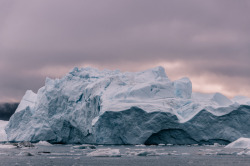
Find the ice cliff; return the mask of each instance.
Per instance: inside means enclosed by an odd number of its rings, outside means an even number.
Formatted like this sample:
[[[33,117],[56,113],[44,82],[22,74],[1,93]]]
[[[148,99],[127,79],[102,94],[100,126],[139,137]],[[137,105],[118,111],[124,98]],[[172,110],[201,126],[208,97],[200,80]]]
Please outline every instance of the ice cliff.
[[[11,117],[9,122],[5,129],[9,141],[30,141],[34,142],[43,141],[47,141],[51,143],[83,143],[106,144],[192,144],[202,143],[200,144],[221,143],[226,144],[235,140],[241,137],[250,137],[250,105],[250,99],[243,97],[237,97],[231,100],[219,93],[211,94],[192,93],[192,82],[187,78],[183,78],[172,82],[166,75],[164,68],[160,67],[156,67],[142,72],[125,72],[105,70],[101,71],[91,68],[75,68],[61,79],[54,79],[47,78],[44,87],[40,88],[36,94],[31,91],[27,91],[22,100],[15,114]]]

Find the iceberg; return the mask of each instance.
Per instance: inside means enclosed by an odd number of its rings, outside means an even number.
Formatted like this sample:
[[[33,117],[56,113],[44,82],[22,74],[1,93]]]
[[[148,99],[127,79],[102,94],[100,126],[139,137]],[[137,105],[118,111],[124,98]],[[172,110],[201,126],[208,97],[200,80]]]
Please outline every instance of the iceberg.
[[[205,94],[192,92],[192,83],[187,77],[175,81],[171,81],[166,74],[163,67],[158,67],[140,72],[121,72],[118,70],[99,70],[92,68],[78,68],[76,67],[61,79],[54,79],[46,78],[45,86],[39,89],[36,95],[31,91],[27,91],[22,100],[16,112],[12,116],[8,124],[5,129],[9,141],[29,141],[33,142],[46,141],[50,143],[69,143],[92,144],[176,144],[180,145],[185,144],[227,144],[241,137],[250,137],[250,130],[248,129],[250,124],[250,107],[245,98],[242,106],[242,100],[231,100],[222,94],[218,93],[212,94]]]

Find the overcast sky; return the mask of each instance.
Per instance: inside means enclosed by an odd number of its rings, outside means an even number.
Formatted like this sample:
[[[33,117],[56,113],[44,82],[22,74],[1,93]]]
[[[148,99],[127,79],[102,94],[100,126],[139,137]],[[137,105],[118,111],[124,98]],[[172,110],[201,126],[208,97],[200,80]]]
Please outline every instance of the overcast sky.
[[[81,67],[90,66],[102,69],[119,69],[123,71],[138,71],[160,65],[164,67],[171,81],[187,75],[193,83],[193,90],[210,93],[219,91],[230,97],[240,94],[250,97],[250,0],[244,0],[21,0],[0,0],[0,101],[19,101],[28,88],[36,92],[44,83],[46,76],[54,78],[62,76],[75,66]]]

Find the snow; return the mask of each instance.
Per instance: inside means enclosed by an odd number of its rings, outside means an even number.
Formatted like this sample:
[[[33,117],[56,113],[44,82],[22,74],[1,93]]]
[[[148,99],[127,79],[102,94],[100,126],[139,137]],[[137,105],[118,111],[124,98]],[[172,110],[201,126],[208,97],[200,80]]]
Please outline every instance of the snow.
[[[4,129],[8,122],[9,121],[4,121],[0,120],[0,142],[7,141],[7,136]]]
[[[250,124],[247,119],[250,115],[248,106],[242,106],[239,99],[235,99],[231,100],[222,94],[218,93],[210,94],[192,93],[192,84],[190,80],[185,77],[175,81],[170,80],[162,67],[158,67],[140,72],[125,72],[105,70],[101,71],[93,68],[78,68],[76,67],[61,79],[54,79],[46,78],[45,86],[39,89],[36,95],[31,91],[27,91],[22,100],[16,112],[11,118],[6,128],[9,141],[29,141],[33,142],[46,141],[53,143],[107,144],[201,144],[215,144],[213,143],[225,144],[244,136],[250,137],[250,131],[247,129]],[[244,98],[244,104],[248,100]]]
[[[240,138],[226,146],[225,148],[244,148],[245,149],[246,148],[250,148],[250,138],[242,138],[244,137]]]

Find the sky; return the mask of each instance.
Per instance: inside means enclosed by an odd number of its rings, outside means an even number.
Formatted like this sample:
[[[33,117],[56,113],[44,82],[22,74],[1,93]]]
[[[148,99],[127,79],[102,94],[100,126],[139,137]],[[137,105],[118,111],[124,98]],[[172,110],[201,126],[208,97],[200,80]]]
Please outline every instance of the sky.
[[[124,0],[6,0],[0,0],[0,102],[12,102],[20,101],[26,90],[30,89],[35,92],[44,85],[45,77],[60,78],[75,66],[82,67],[90,66],[100,69],[119,69],[123,71],[139,71],[163,65],[169,78],[173,80],[188,76],[193,84],[193,91],[208,93],[220,92],[229,97],[239,95],[250,96],[250,0],[244,0]]]

